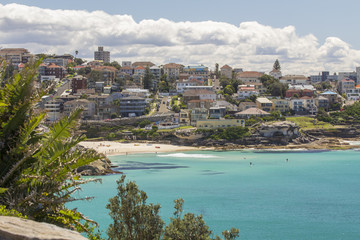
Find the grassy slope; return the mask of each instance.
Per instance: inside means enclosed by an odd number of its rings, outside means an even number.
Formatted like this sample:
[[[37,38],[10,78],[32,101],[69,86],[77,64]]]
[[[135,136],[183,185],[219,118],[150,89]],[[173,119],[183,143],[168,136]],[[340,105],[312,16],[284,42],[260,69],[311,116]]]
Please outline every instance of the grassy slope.
[[[333,129],[337,127],[333,125],[332,124],[316,120],[316,119],[309,117],[287,117],[286,120],[289,121],[296,123],[300,128],[304,130],[315,129]]]

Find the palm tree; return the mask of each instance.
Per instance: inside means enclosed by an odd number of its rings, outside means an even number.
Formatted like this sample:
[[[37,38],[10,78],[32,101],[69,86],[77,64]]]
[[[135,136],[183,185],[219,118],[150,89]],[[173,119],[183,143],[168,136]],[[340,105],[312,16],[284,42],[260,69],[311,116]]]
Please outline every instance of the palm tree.
[[[86,138],[76,133],[75,129],[81,114],[81,109],[76,110],[68,117],[64,117],[57,122],[48,127],[43,124],[46,114],[45,112],[35,113],[34,108],[46,91],[35,88],[35,82],[39,61],[32,66],[27,66],[22,72],[18,73],[8,80],[3,79],[6,62],[0,63],[0,80],[5,83],[4,87],[0,87],[0,205],[4,205],[9,209],[17,211],[31,219],[48,222],[80,231],[89,231],[89,224],[93,221],[86,219],[81,213],[66,208],[65,203],[78,200],[71,195],[78,190],[80,185],[85,183],[74,170],[79,167],[104,157],[93,150],[89,150],[77,147],[77,144]]]

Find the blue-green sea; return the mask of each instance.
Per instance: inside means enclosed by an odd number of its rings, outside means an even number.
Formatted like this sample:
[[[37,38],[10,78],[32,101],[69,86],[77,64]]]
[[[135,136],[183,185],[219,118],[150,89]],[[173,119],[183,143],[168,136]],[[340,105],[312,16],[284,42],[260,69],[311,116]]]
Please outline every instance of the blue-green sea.
[[[148,193],[149,202],[162,204],[161,213],[163,219],[168,222],[174,211],[172,201],[180,197],[185,200],[184,211],[201,214],[214,233],[220,235],[223,230],[233,227],[240,228],[240,240],[289,239],[323,240],[336,239],[360,240],[360,151],[353,150],[343,151],[248,151],[206,151],[118,156],[109,157],[113,164],[118,166],[115,170],[123,171],[129,180],[136,181],[140,188]],[[76,207],[87,216],[97,221],[105,232],[111,220],[105,207],[109,199],[116,194],[116,181],[121,175],[102,176],[103,184],[93,183],[85,185],[79,196],[94,196],[95,200],[74,202],[68,207]]]

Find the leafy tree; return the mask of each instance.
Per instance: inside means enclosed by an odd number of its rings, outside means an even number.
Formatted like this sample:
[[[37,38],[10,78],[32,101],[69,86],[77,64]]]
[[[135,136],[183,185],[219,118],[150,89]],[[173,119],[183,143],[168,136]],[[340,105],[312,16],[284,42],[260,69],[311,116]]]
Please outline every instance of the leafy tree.
[[[78,167],[88,164],[103,157],[94,151],[76,147],[79,142],[84,141],[85,137],[75,132],[82,110],[77,110],[68,117],[64,117],[49,127],[47,131],[42,131],[46,113],[36,113],[32,110],[46,92],[35,88],[35,81],[40,60],[33,66],[29,66],[8,80],[3,79],[4,68],[0,69],[2,79],[6,84],[0,89],[0,204],[8,209],[13,210],[34,220],[48,222],[79,231],[90,232],[89,224],[93,223],[74,209],[70,210],[65,207],[66,203],[77,199],[71,196],[86,181],[73,171]]]
[[[283,84],[279,82],[276,82],[274,83],[268,87],[268,90],[272,96],[277,96],[284,97],[288,88],[286,84]]]
[[[104,63],[104,66],[110,66],[114,67],[118,70],[122,69],[121,68],[120,64],[116,61],[114,61],[110,63]]]
[[[219,78],[220,76],[219,65],[217,62],[215,65],[215,72],[216,78]]]
[[[140,122],[139,125],[140,128],[143,128],[148,125],[152,123],[151,122],[150,120],[144,120]]]
[[[155,205],[146,203],[147,195],[144,191],[139,190],[135,182],[129,182],[125,184],[125,175],[123,175],[120,180],[117,181],[118,187],[117,186],[118,194],[109,200],[110,203],[105,207],[110,210],[109,216],[115,221],[109,226],[107,232],[110,240],[135,240],[160,239],[163,230],[162,230],[164,223],[159,215],[160,205],[158,204]]]
[[[226,86],[231,84],[230,78],[229,80],[227,77],[223,76],[221,76],[219,81],[222,88],[224,89]]]
[[[212,135],[208,136],[213,139],[225,139],[231,141],[235,141],[249,135],[249,131],[248,128],[244,127],[229,127],[225,128],[221,128],[217,129],[216,130]]]
[[[316,118],[320,121],[329,122],[333,121],[332,120],[332,119],[329,115],[323,108],[319,108],[317,114]]]
[[[232,79],[231,79],[230,83],[234,90],[234,92],[237,92],[238,90],[238,86],[242,84],[242,81],[235,78],[234,78]]]
[[[160,79],[160,84],[159,82],[158,88],[160,92],[169,92],[170,88],[169,81],[167,79],[167,75],[165,74],[163,74]]]
[[[269,75],[265,74],[260,78],[260,79],[263,85],[267,88],[267,92],[273,96],[279,96],[284,97],[285,95],[286,90],[287,92],[288,87],[286,84],[282,84],[279,80]]]
[[[115,113],[111,113],[110,118],[113,119],[117,118],[118,116],[119,115]]]
[[[13,77],[14,73],[15,73],[15,69],[13,65],[11,64],[10,64],[6,66],[4,74],[4,79],[8,79],[12,77]]]
[[[88,75],[91,71],[91,67],[85,67],[80,69],[79,68],[78,73],[80,75]]]
[[[93,88],[95,87],[95,83],[97,82],[101,82],[103,79],[104,78],[100,71],[96,70],[92,70],[89,75],[88,78],[88,88]]]
[[[233,228],[232,227],[230,231],[227,230],[222,232],[223,237],[224,235],[225,240],[234,240],[239,237],[239,229]],[[217,236],[216,240],[220,240],[219,236],[218,238]]]
[[[85,93],[83,93],[80,97],[80,99],[88,99],[89,95],[88,95]]]
[[[179,113],[180,111],[180,106],[178,105],[173,105],[172,107],[172,111],[176,112],[174,113]]]
[[[230,95],[230,96],[234,94],[235,90],[234,90],[233,86],[229,85],[227,85],[224,89],[223,91],[225,95],[226,94]]]
[[[278,70],[280,71],[281,69],[280,63],[279,63],[278,59],[276,59],[273,65],[273,69]]]
[[[257,98],[257,96],[255,95],[251,95],[249,98],[251,101],[255,103]]]
[[[175,207],[174,217],[171,218],[168,226],[163,229],[164,223],[159,215],[160,204],[146,204],[147,196],[145,192],[139,189],[135,182],[130,181],[125,184],[125,174],[117,181],[118,187],[118,195],[110,199],[107,207],[110,211],[110,215],[113,220],[107,231],[110,240],[145,240],[149,239],[180,240],[210,240],[211,231],[203,219],[202,215],[197,216],[192,213],[187,213],[182,217],[184,200],[182,198],[175,200]],[[230,231],[225,231],[222,233],[226,240],[235,240],[239,235],[239,229],[232,228]],[[217,235],[215,239],[220,239]]]
[[[86,61],[80,58],[75,58],[74,61],[76,65],[81,65],[86,62]]]
[[[75,71],[72,67],[68,67],[67,69],[67,73],[70,74],[70,75],[75,73]]]
[[[203,219],[202,215],[196,216],[192,213],[186,213],[182,219],[181,217],[183,210],[183,206],[184,200],[180,198],[174,201],[175,203],[175,207],[174,218],[171,218],[171,221],[169,225],[165,227],[164,235],[163,240],[182,239],[194,239],[205,240],[209,239],[212,232],[206,224]]]
[[[144,89],[151,89],[152,87],[153,74],[150,71],[149,67],[147,67],[145,71],[145,74],[143,80],[143,85]]]

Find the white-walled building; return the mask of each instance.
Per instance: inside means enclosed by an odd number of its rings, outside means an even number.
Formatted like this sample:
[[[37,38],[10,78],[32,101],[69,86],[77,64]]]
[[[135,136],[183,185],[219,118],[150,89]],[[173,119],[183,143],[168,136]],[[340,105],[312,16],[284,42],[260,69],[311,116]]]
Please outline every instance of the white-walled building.
[[[45,109],[47,112],[47,119],[51,121],[55,121],[59,120],[63,112],[63,109],[64,101],[60,99],[51,99],[45,103]]]
[[[310,80],[306,77],[303,75],[286,75],[280,78],[280,82],[286,84],[296,84],[294,85],[300,84],[307,85],[305,84],[310,84]]]
[[[249,98],[251,96],[256,95],[254,96],[259,96],[259,91],[255,89],[255,86],[253,85],[239,85],[237,94],[238,99],[242,99]]]

